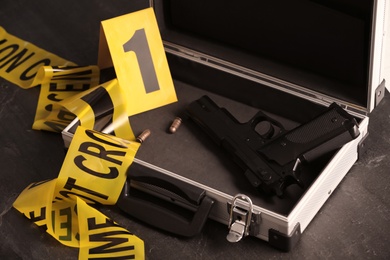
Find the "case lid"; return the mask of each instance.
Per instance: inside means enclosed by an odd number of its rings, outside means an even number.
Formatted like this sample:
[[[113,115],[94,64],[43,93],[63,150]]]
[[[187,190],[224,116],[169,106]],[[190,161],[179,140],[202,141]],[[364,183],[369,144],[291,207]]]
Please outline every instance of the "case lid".
[[[194,60],[259,82],[278,82],[270,87],[283,88],[288,92],[321,102],[330,103],[334,101],[343,104],[347,108],[366,114],[372,110],[384,94],[385,69],[390,69],[384,65],[385,39],[385,8],[390,9],[385,0],[285,0],[273,1],[251,0],[154,0],[153,4],[167,52],[189,57]],[[380,85],[383,89],[377,90]]]

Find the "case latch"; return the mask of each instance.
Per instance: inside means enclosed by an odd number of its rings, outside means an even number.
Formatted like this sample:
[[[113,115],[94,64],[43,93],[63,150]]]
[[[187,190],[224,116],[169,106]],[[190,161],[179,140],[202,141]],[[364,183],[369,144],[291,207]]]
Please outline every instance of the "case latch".
[[[231,203],[229,213],[229,224],[228,222],[229,233],[226,238],[230,242],[238,242],[244,237],[250,235],[250,230],[254,231],[254,230],[258,230],[254,226],[250,229],[252,223],[257,223],[260,218],[258,213],[254,218],[252,217],[253,211],[253,204],[250,198],[243,194],[237,194],[233,199]]]

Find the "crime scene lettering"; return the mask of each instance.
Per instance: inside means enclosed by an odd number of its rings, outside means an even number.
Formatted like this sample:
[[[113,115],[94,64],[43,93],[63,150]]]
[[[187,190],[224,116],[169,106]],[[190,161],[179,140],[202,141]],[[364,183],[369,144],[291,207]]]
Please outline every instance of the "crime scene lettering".
[[[88,66],[84,67],[76,66],[58,67],[60,66],[53,66],[49,67],[45,67],[42,69],[44,81],[50,80],[50,83],[42,83],[40,102],[45,105],[41,107],[42,119],[40,124],[44,124],[36,128],[40,129],[45,125],[42,129],[60,132],[76,118],[76,115],[70,112],[62,106],[55,106],[55,104],[64,100],[80,92],[88,90],[92,86],[98,83],[99,73],[97,66]],[[45,111],[50,113],[44,113]]]
[[[51,101],[58,102],[64,99],[58,99],[57,96],[59,94],[55,94],[51,93],[52,94],[47,95],[47,99]]]
[[[160,89],[156,74],[155,69],[152,58],[148,41],[146,35],[144,27],[143,29],[136,30],[132,38],[127,41],[123,46],[124,52],[130,52],[130,51],[135,53],[138,61],[139,67],[144,85],[146,93],[157,91]]]
[[[33,183],[27,188],[30,189],[31,189],[43,184],[49,181],[51,181],[51,179],[47,179],[49,180],[46,180],[38,182]]]
[[[24,49],[20,52],[7,60],[7,58],[17,51],[19,47],[18,45],[14,44],[12,45],[10,45],[5,48],[0,50],[0,52],[4,52],[7,49],[12,49],[10,53],[6,56],[1,59],[0,62],[5,61],[4,63],[0,64],[0,68],[2,68],[13,61],[13,62],[6,70],[6,72],[10,72],[22,63],[24,62],[31,57],[34,53],[29,54],[29,55],[22,60],[21,60],[24,55],[26,54],[27,50],[28,49]]]
[[[57,93],[50,93],[46,95],[46,100],[42,99],[46,104],[44,110],[48,112],[53,112],[51,115],[54,117],[42,123],[47,126],[56,132],[60,132],[77,117],[72,113],[63,108],[59,108],[53,109],[53,104],[57,103],[63,100],[70,95],[64,92],[74,93],[76,91],[82,91],[89,88],[89,84],[85,84],[81,89],[76,88],[75,85],[69,84],[65,85],[65,88],[60,88],[56,86],[59,84],[54,83],[50,83],[49,91],[56,91]],[[65,93],[61,98],[59,92],[61,91]]]
[[[112,220],[107,218],[106,217],[106,222],[102,223],[96,223],[96,219],[94,218],[89,218],[88,221],[88,229],[91,230],[99,229],[103,228],[112,227],[116,226],[117,227],[121,227]]]
[[[56,132],[60,132],[68,125],[61,122],[49,121],[45,121],[44,124],[49,127],[54,131]]]
[[[133,235],[126,230],[120,227],[111,220],[107,218],[105,223],[96,224],[96,218],[88,218],[88,230],[91,231],[96,230],[103,229],[101,233],[93,234],[89,234],[89,242],[106,242],[108,243],[89,249],[89,254],[117,253],[118,252],[132,251],[135,249],[134,245],[129,245],[118,247],[119,245],[130,242],[126,235]],[[130,255],[126,254],[126,259],[134,259],[136,255],[132,254]],[[119,227],[118,229],[110,231],[105,230],[108,227]],[[113,259],[119,259],[113,256],[112,260]],[[117,237],[120,235],[124,235],[126,236]],[[109,257],[104,259],[110,259]]]
[[[79,150],[81,152],[92,156],[118,165],[122,165],[122,161],[116,159],[108,156],[111,155],[124,157],[127,153],[123,151],[117,151],[113,150],[109,151],[102,146],[98,144],[91,142],[85,142],[80,145]],[[83,163],[86,159],[83,155],[79,155],[74,159],[74,163],[82,170],[94,176],[109,179],[115,179],[119,174],[119,170],[115,167],[108,167],[109,171],[108,173],[97,172],[85,166]],[[95,148],[95,151],[91,150],[90,148]]]
[[[59,102],[68,97],[67,93],[64,97],[58,97],[59,93],[56,92],[81,92],[89,89],[91,86],[90,82],[92,82],[93,72],[90,68],[83,71],[72,72],[72,70],[78,69],[82,69],[82,67],[67,67],[68,70],[61,69],[57,66],[53,66],[53,75],[50,82],[49,87],[49,93],[47,96],[47,100],[55,102]],[[52,103],[45,107],[47,111],[52,111]],[[84,77],[75,77],[81,75]],[[59,81],[61,82],[54,82]],[[72,83],[70,82],[75,81]]]
[[[109,157],[108,158],[108,154],[120,156],[124,156],[126,153],[122,151],[106,151],[104,147],[98,144],[91,142],[85,142],[80,145],[79,150],[81,152],[92,155],[111,162],[120,165],[122,165],[122,162],[116,159]],[[94,152],[89,150],[90,147],[93,147],[98,149],[99,151],[99,153]]]
[[[126,148],[128,147],[123,144],[118,142],[116,143],[110,142],[104,139],[98,137],[99,135],[103,137],[105,137],[104,135],[98,132],[95,132],[90,130],[86,130],[85,132],[87,136],[94,140],[99,142],[105,144],[120,148]]]
[[[66,111],[62,109],[60,109],[59,111],[58,109],[57,119],[59,119],[61,121],[70,121],[74,119],[75,117],[76,116],[72,113],[68,111]],[[51,104],[45,107],[46,110],[50,112],[53,110],[53,105]]]
[[[72,113],[68,111],[61,109],[55,110],[55,114],[56,120],[51,119],[50,121],[45,121],[44,124],[52,129],[56,132],[61,132],[70,122],[74,120],[76,116]],[[50,104],[45,107],[45,111],[51,112],[53,109],[53,104]]]
[[[91,198],[87,195],[81,195],[81,194],[69,191],[60,191],[59,193],[66,198],[69,198],[69,195],[72,195],[77,196],[84,199],[84,202],[85,200],[87,204],[100,204],[99,202]],[[58,200],[64,200],[61,198],[57,197],[55,198],[58,202]],[[57,201],[53,201],[53,203],[55,202]]]
[[[20,79],[24,81],[26,81],[32,79],[36,76],[37,70],[42,66],[46,66],[50,64],[51,62],[51,60],[49,59],[43,59],[36,62],[29,67],[24,71],[22,73],[20,76]],[[35,68],[36,68],[31,75],[28,75],[29,72]]]
[[[46,207],[41,207],[40,211],[40,215],[38,216],[36,216],[34,211],[29,212],[29,216],[30,218],[33,222],[37,222],[43,220],[47,219],[46,218]]]
[[[53,66],[54,71],[54,74],[51,80],[52,81],[60,81],[64,80],[71,81],[75,80],[78,81],[91,81],[91,76],[94,72],[90,69],[88,69],[81,71],[75,71],[77,72],[63,70],[63,69],[57,66]],[[74,67],[69,66],[68,69],[74,69],[81,68],[83,67],[73,66]]]
[[[46,217],[47,208],[46,207],[42,207],[38,208],[37,206],[36,210],[39,211],[39,216],[38,214],[37,216],[35,211],[30,211],[23,214],[27,216],[25,217],[29,217],[37,226],[40,226],[46,229],[47,227],[46,223],[47,223],[46,219],[47,215]],[[26,215],[28,214],[28,216]]]
[[[81,84],[81,87],[76,84],[66,84],[50,83],[50,87],[49,90],[53,92],[56,91],[56,92],[61,91],[82,91],[87,90],[90,88],[90,84],[85,84],[87,83]],[[87,79],[90,80],[90,78]],[[78,79],[73,79],[76,80]]]
[[[63,188],[65,190],[61,190],[59,193],[66,198],[69,198],[69,194],[72,195],[78,196],[85,199],[88,204],[101,204],[94,199],[95,196],[95,198],[99,198],[104,200],[108,200],[109,196],[103,194],[87,188],[82,186],[76,185],[76,179],[69,177],[68,178]],[[87,194],[87,195],[80,194],[75,192],[71,192],[73,191],[71,190],[80,191]],[[63,199],[57,197],[55,199],[58,201]]]
[[[59,239],[65,241],[71,241],[72,237],[71,238],[72,232],[72,216],[71,207],[67,207],[59,210],[59,214],[58,219],[60,219],[61,220],[57,220],[56,213],[56,211],[52,211],[52,224],[53,230],[55,233],[56,226],[55,224],[62,220],[66,220],[63,222],[59,222],[60,223],[60,228],[65,230],[65,235],[62,235],[58,236]]]
[[[1,46],[7,42],[7,38],[0,41],[0,57],[0,69],[5,68],[8,64],[8,66],[5,70],[8,74],[18,67],[31,59],[35,54],[35,52],[32,52],[25,48],[19,51],[20,47],[18,44],[13,44]],[[49,65],[52,60],[45,58],[35,62],[22,72],[19,79],[25,81],[34,78],[36,74],[39,67],[45,65]]]

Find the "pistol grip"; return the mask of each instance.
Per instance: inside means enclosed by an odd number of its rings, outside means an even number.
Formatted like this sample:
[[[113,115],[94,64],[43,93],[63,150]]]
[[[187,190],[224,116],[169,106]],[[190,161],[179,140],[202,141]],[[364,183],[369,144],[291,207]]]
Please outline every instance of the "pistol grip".
[[[355,119],[340,107],[334,103],[322,114],[307,123],[303,124],[268,143],[257,151],[267,158],[276,162],[280,165],[284,165],[299,158],[303,161],[311,161],[328,152],[336,149],[359,136],[359,132],[357,123]]]

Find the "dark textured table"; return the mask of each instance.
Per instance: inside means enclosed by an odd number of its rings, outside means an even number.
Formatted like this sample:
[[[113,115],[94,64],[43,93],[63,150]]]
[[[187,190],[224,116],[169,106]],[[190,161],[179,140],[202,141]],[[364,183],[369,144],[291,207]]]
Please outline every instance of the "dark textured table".
[[[300,241],[290,253],[284,253],[276,250],[261,240],[254,238],[246,238],[238,244],[232,244],[226,241],[227,227],[212,220],[208,221],[202,233],[194,238],[180,238],[157,230],[136,220],[127,218],[113,208],[103,207],[102,211],[145,241],[145,252],[148,259],[277,259],[281,258],[302,259],[390,259],[390,157],[386,156],[390,153],[390,99],[388,94],[370,116],[369,135],[365,144],[365,149],[360,158],[305,231]],[[0,259],[75,259],[78,255],[78,249],[63,246],[44,231],[12,208],[12,204],[20,192],[30,183],[57,177],[65,155],[62,138],[57,134],[32,130],[39,89],[35,88],[24,90],[1,78],[0,83],[0,140],[1,145],[0,168]],[[136,10],[147,6],[147,1],[129,0],[105,1],[89,0],[53,1],[3,0],[0,6],[0,25],[11,34],[80,65],[96,64],[97,57],[100,21]]]

